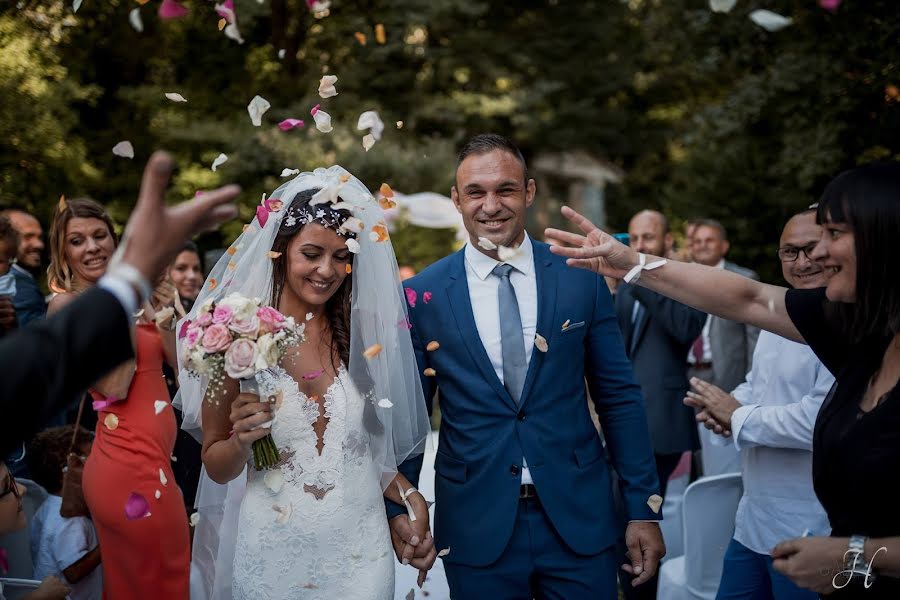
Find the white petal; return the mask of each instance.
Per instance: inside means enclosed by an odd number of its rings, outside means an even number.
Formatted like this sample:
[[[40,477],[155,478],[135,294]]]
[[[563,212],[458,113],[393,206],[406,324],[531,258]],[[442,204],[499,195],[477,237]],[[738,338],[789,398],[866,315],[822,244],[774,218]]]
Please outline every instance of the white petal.
[[[544,337],[539,334],[536,334],[534,344],[537,349],[545,354],[548,350],[548,345],[547,341]]]
[[[392,408],[393,404],[389,399],[385,398],[384,399],[380,399],[378,402],[378,406],[382,408]]]
[[[306,312],[305,319],[307,321],[312,320],[314,315],[313,314],[312,312],[308,312],[307,314]]]
[[[375,140],[380,140],[385,126],[376,111],[364,111],[359,117],[357,125],[357,129],[362,130],[369,129]]]
[[[227,155],[220,153],[213,162],[211,167],[212,171],[216,171],[218,167],[225,163],[228,159]]]
[[[360,246],[357,240],[351,238],[346,240],[346,245],[349,251],[355,254],[360,252]]]
[[[284,477],[283,472],[279,469],[273,469],[268,471],[264,477],[264,483],[268,489],[277,494],[282,489],[284,481]]]
[[[478,237],[478,246],[486,250],[492,251],[497,249],[496,245],[488,239],[484,237]]]
[[[318,90],[319,96],[324,99],[336,96],[339,93],[336,91],[335,84],[338,79],[335,75],[326,75],[321,78]]]
[[[242,45],[244,42],[237,27],[236,23],[232,22],[225,27],[224,32],[225,36],[237,42]]]
[[[344,230],[350,231],[355,233],[359,233],[363,230],[364,224],[362,220],[355,217],[351,217],[346,220],[342,226]]]
[[[438,552],[437,557],[442,557],[446,556],[450,554],[450,547],[447,547]]]
[[[751,20],[758,25],[770,32],[774,32],[790,25],[793,23],[792,19],[767,10],[755,10],[749,15]]]
[[[663,498],[657,494],[653,494],[647,499],[647,504],[651,509],[654,513],[658,514],[663,503]]]
[[[180,93],[170,92],[165,94],[165,97],[171,101],[176,102],[188,102]]]
[[[736,0],[709,0],[709,4],[710,8],[713,12],[726,13],[730,12],[736,4]]]
[[[374,145],[376,141],[375,137],[371,133],[365,135],[362,140],[362,145],[367,153]]]
[[[117,156],[128,158],[130,159],[134,157],[134,150],[132,144],[128,141],[122,141],[115,145],[112,150],[113,154]]]
[[[251,119],[252,124],[255,126],[260,126],[262,116],[272,105],[265,99],[258,95],[256,95],[247,106],[247,109]]]
[[[77,13],[82,4],[82,0],[74,0],[73,3],[73,12]]]
[[[161,498],[161,492],[160,490],[156,490],[154,495],[155,495],[156,500]]]
[[[143,32],[143,25],[140,13],[140,8],[135,8],[129,12],[129,22],[133,28],[138,32]]]
[[[379,235],[376,231],[371,231],[369,234],[369,239],[374,242],[378,242],[379,240]]]
[[[200,519],[200,516],[198,512],[193,512],[190,516],[189,522],[192,527],[195,527],[198,523]]]
[[[331,121],[331,116],[319,108],[313,116],[318,130],[323,133],[330,133],[333,129]]]
[[[287,177],[299,174],[301,170],[297,169],[292,169],[284,168],[281,174],[281,177]]]
[[[519,254],[519,247],[511,248],[504,246],[500,245],[498,248],[498,256],[501,262],[509,261],[510,260]]]
[[[162,468],[160,468],[159,471],[159,477],[160,481],[163,485],[167,485],[167,478]]]
[[[286,51],[286,50],[282,48],[278,51],[277,55],[279,59],[283,59],[285,55]]]
[[[160,400],[156,400],[154,403],[154,410],[156,415],[158,415],[168,406],[168,402]]]

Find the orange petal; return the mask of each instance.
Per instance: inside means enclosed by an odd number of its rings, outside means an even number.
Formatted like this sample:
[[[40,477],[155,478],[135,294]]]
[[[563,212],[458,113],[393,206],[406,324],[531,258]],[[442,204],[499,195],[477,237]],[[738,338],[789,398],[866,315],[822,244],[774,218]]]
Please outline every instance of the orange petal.
[[[268,258],[272,259],[276,259],[280,257],[282,254],[281,252],[269,251],[267,253]]]
[[[375,36],[377,43],[382,45],[386,43],[386,33],[383,24],[378,23],[375,27]]]
[[[372,227],[372,232],[378,237],[375,239],[372,241],[383,242],[389,239],[389,235],[386,227],[382,224],[378,224]]]
[[[137,3],[142,6],[146,4],[149,0],[136,0]]]
[[[344,174],[340,176],[339,179],[342,183],[345,183],[349,181],[350,179],[350,175],[348,174]]]
[[[218,283],[216,279],[211,277],[208,281],[209,289],[210,291],[215,289],[217,287]]]
[[[380,191],[381,195],[387,198],[392,198],[394,195],[394,193],[390,186],[386,183],[382,183],[380,187]]]
[[[228,263],[227,268],[230,270],[234,270],[236,267],[236,262],[232,260]]]
[[[647,503],[648,505],[655,514],[658,514],[663,503],[663,498],[656,494],[649,496]]]
[[[366,35],[360,32],[355,32],[354,35],[356,39],[360,45],[365,46],[367,42]]]
[[[396,207],[397,203],[391,199],[386,197],[380,199],[379,202],[380,207],[384,210],[388,210]]]
[[[119,419],[117,415],[110,412],[104,419],[104,425],[110,430],[116,430],[119,425]]]
[[[67,208],[67,205],[66,200],[64,195],[61,195],[59,199],[58,208],[59,211],[61,212]]]
[[[424,369],[423,374],[426,376],[432,377],[436,375],[436,371],[432,368],[428,368]]]
[[[348,263],[348,264],[345,265],[345,271],[347,274],[351,274],[352,272],[352,265]]]
[[[235,255],[237,251],[237,247],[236,246],[232,246],[227,249],[227,253],[232,256],[234,256]]]
[[[383,348],[381,344],[376,343],[365,350],[363,354],[366,358],[370,359],[375,357],[381,352]]]
[[[432,341],[427,344],[426,349],[428,351],[433,351],[437,350],[440,346],[440,344],[436,341]]]
[[[218,30],[221,31],[224,29],[227,24],[227,19],[223,18],[218,21]]]

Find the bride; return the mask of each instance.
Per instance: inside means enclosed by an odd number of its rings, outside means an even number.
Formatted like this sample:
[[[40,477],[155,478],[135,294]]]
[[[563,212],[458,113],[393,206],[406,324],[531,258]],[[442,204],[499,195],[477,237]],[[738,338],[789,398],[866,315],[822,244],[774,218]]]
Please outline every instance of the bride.
[[[259,394],[239,392],[239,382],[226,378],[224,386],[212,386],[182,370],[180,398],[184,413],[184,429],[202,429],[204,471],[197,500],[199,518],[193,544],[192,599],[390,599],[394,590],[394,561],[383,496],[406,506],[423,535],[428,535],[428,505],[396,468],[402,461],[423,452],[430,428],[412,347],[397,265],[379,205],[361,183],[339,166],[300,175],[274,192],[257,210],[257,216],[212,270],[188,320],[205,304],[233,292],[262,299],[305,326],[306,341],[287,353],[279,366],[256,376]],[[274,469],[257,471],[250,460],[252,443],[271,432],[281,457]]]

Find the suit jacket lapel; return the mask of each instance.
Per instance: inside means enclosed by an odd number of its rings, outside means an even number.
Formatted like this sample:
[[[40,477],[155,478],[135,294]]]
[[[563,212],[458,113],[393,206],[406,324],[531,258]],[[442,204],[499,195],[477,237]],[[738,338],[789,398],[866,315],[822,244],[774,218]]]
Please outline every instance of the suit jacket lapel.
[[[558,287],[557,284],[558,274],[554,267],[546,245],[533,242],[536,282],[538,298],[538,311],[536,333],[542,335],[550,344],[554,331],[554,319]],[[527,399],[546,354],[535,347],[532,352],[528,370],[522,392],[520,405],[524,403]]]
[[[459,251],[454,258],[454,263],[446,290],[450,307],[455,319],[465,347],[484,378],[492,387],[514,410],[518,408],[498,377],[484,348],[474,319],[466,276],[464,251]]]

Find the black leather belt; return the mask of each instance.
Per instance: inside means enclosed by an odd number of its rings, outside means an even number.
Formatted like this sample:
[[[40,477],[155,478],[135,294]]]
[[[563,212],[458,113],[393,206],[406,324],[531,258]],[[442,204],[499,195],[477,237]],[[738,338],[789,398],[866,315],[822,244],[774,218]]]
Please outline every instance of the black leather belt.
[[[524,484],[520,486],[520,491],[519,498],[522,499],[537,498],[537,494],[535,486],[532,484]]]

